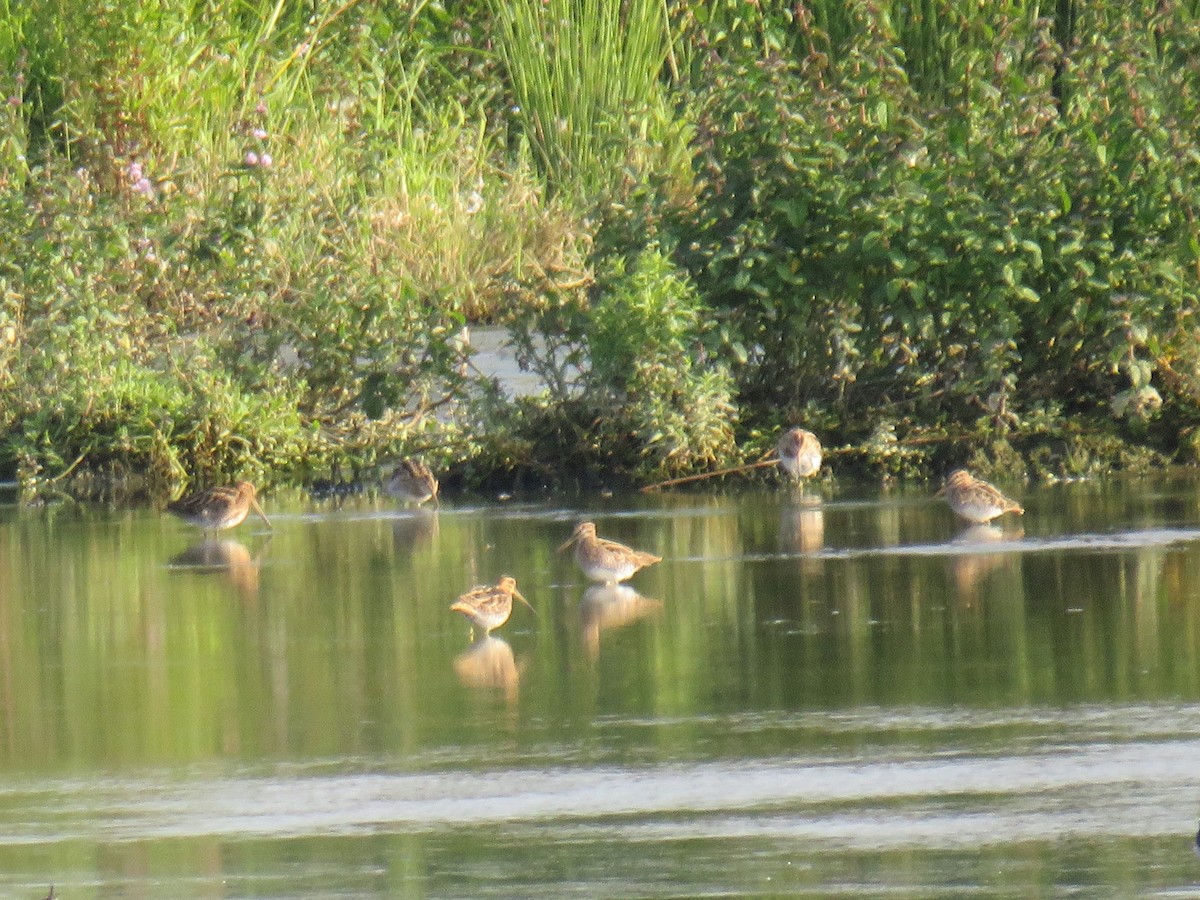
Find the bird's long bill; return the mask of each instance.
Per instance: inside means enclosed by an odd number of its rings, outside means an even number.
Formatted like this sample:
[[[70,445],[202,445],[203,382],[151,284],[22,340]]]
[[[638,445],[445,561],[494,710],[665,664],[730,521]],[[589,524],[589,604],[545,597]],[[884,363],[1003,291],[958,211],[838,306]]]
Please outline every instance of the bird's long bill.
[[[514,589],[512,593],[515,598],[519,600],[529,608],[533,612],[536,617],[537,611],[521,594],[518,590]]]
[[[255,498],[251,498],[251,505],[254,510],[267,526],[273,530],[273,527],[270,521]]]
[[[578,536],[574,534],[571,537],[557,548],[556,552],[561,553],[577,542]]]
[[[440,484],[435,483],[432,494],[433,503],[436,508],[440,508]]]
[[[949,486],[944,484],[933,496],[935,497],[940,497],[944,495],[948,487]]]

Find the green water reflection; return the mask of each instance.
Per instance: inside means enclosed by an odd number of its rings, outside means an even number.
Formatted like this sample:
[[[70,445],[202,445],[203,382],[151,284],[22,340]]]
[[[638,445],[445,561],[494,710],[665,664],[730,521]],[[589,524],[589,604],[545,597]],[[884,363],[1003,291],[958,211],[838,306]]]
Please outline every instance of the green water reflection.
[[[445,502],[440,510],[407,511],[370,496],[335,503],[267,497],[273,535],[248,524],[215,542],[153,511],[0,507],[0,809],[0,887],[7,896],[42,897],[52,881],[62,896],[654,896],[1004,893],[1193,891],[1200,864],[1188,850],[1199,806],[1186,763],[1200,747],[1200,483],[1176,477],[1029,488],[1024,517],[964,533],[925,489],[834,488],[584,499],[570,504]],[[590,587],[558,546],[583,517],[596,520],[601,534],[664,556],[621,588]],[[518,606],[504,628],[476,644],[450,604],[461,591],[511,573],[538,614]]]

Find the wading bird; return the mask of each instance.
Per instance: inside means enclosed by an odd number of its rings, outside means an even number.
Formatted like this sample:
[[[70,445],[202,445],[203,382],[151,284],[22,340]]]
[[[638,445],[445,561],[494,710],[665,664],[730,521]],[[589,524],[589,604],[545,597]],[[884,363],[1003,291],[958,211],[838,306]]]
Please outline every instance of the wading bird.
[[[242,523],[252,508],[269,528],[273,527],[257,501],[255,486],[248,481],[240,481],[236,485],[213,487],[181,498],[168,504],[166,510],[187,522],[210,532],[232,528]]]
[[[943,486],[934,496],[944,496],[954,513],[966,521],[977,524],[983,524],[1007,512],[1023,514],[1024,510],[1018,503],[1008,498],[990,483],[973,477],[965,469],[956,469],[948,476]]]
[[[779,438],[776,448],[778,454],[780,467],[793,479],[798,480],[815,475],[820,468],[822,461],[822,447],[816,436],[811,432],[794,426]]]
[[[589,580],[604,583],[614,583],[626,580],[640,569],[661,561],[661,557],[631,548],[622,544],[597,537],[595,523],[583,522],[576,527],[571,537],[558,548],[559,553],[574,545],[574,559]]]
[[[514,597],[530,608],[536,616],[536,611],[520,593],[517,589],[515,578],[503,575],[495,586],[484,586],[476,587],[460,596],[450,608],[453,611],[462,613],[471,622],[473,634],[476,628],[485,636],[493,630],[503,625],[511,615]]]
[[[405,459],[394,470],[385,487],[386,493],[404,502],[419,505],[433,498],[436,506],[439,487],[438,481],[426,465],[418,460]]]

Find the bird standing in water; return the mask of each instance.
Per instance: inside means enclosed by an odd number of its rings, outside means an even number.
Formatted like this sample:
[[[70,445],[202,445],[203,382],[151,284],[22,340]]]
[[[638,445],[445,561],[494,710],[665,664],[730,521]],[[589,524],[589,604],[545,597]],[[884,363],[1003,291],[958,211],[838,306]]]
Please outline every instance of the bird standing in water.
[[[211,532],[232,528],[242,523],[252,508],[269,528],[273,527],[257,501],[255,486],[247,481],[240,481],[234,485],[213,487],[181,498],[168,504],[166,509],[186,522]]]
[[[661,557],[646,552],[633,549],[625,545],[598,537],[594,523],[585,521],[576,527],[571,537],[558,548],[559,553],[574,545],[574,558],[588,579],[603,583],[614,583],[626,580],[640,569],[661,561]]]
[[[514,597],[531,609],[536,616],[536,611],[520,593],[517,589],[516,580],[510,576],[502,576],[495,586],[482,586],[474,588],[460,596],[450,608],[453,611],[460,612],[470,620],[473,632],[476,628],[485,635],[506,623],[511,614]]]
[[[433,498],[436,506],[439,487],[438,481],[427,466],[419,460],[405,459],[393,472],[385,487],[388,494],[404,502],[419,505]]]
[[[776,448],[778,454],[780,467],[793,479],[798,480],[815,475],[820,468],[822,461],[822,447],[816,436],[811,432],[801,428],[795,427],[790,429],[779,438]]]
[[[996,487],[987,482],[972,476],[964,469],[956,469],[948,476],[943,486],[934,496],[944,496],[954,513],[964,520],[976,524],[984,524],[1005,513],[1010,512],[1021,515],[1024,511],[1021,505],[1002,494]]]

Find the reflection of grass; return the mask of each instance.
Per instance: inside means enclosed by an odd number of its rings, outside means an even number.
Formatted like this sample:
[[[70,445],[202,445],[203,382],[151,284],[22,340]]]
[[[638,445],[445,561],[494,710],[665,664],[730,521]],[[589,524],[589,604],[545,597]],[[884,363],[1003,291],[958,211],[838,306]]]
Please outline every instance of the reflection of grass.
[[[1200,697],[1200,557],[1189,548],[1011,553],[964,597],[953,570],[962,546],[939,553],[802,556],[780,542],[780,497],[767,494],[747,497],[663,497],[643,521],[626,521],[621,535],[663,554],[663,562],[631,579],[630,588],[662,603],[652,615],[605,633],[597,657],[588,658],[583,583],[570,560],[553,554],[566,528],[549,515],[440,514],[437,533],[417,544],[393,541],[394,512],[364,498],[320,520],[298,519],[294,502],[263,498],[277,528],[269,546],[239,530],[258,567],[254,592],[227,578],[168,566],[196,536],[173,519],[145,514],[27,512],[0,527],[2,560],[0,686],[6,685],[0,758],[9,769],[121,766],[227,759],[439,753],[449,746],[483,769],[500,753],[498,727],[512,735],[535,721],[532,744],[551,747],[593,735],[597,724],[634,716],[641,726],[602,725],[624,751],[673,758],[709,753],[693,741],[713,721],[775,713],[898,707],[979,709]],[[539,613],[507,634],[522,671],[511,713],[503,696],[465,690],[455,677],[454,661],[468,646],[465,626],[448,608],[459,592],[512,571]],[[825,510],[825,546],[882,548],[896,504]],[[909,542],[947,523],[942,506],[905,504]],[[1079,514],[1122,516],[1133,490],[1119,504],[1106,492]],[[730,747],[780,749],[765,735],[728,737]]]
[[[598,659],[587,659],[576,606],[587,588],[570,561],[552,554],[567,526],[558,507],[442,510],[437,533],[418,543],[392,541],[395,510],[358,498],[318,519],[307,505],[273,499],[277,532],[263,559],[259,597],[252,604],[222,578],[168,569],[195,534],[170,518],[95,510],[5,510],[0,534],[0,760],[13,780],[7,798],[17,833],[57,839],[3,849],[4,871],[29,872],[30,856],[78,873],[93,865],[96,829],[120,826],[131,839],[104,851],[103,883],[175,874],[234,879],[242,866],[277,887],[327,852],[330,890],[346,889],[346,858],[359,859],[378,891],[380,848],[423,887],[453,892],[453,867],[495,857],[534,880],[584,852],[615,854],[602,871],[647,854],[624,852],[619,834],[646,821],[673,829],[666,863],[699,882],[727,875],[693,867],[696,845],[678,837],[694,824],[697,798],[719,819],[730,794],[742,797],[733,813],[843,828],[849,816],[911,818],[934,805],[952,816],[996,803],[996,792],[962,793],[960,777],[1047,748],[1071,768],[1079,747],[1119,751],[1125,741],[1186,739],[1200,685],[1200,551],[1193,547],[1018,553],[987,577],[972,605],[957,604],[951,562],[966,556],[942,506],[909,502],[831,504],[824,509],[825,545],[873,551],[808,559],[780,540],[789,496],[766,491],[755,496],[691,494],[637,499],[645,515],[633,516],[616,501],[624,537],[665,557],[631,582],[639,593],[662,598],[662,613],[606,633]],[[569,830],[547,870],[545,849],[514,852],[510,833],[481,841],[461,827],[425,833],[416,851],[385,831],[409,829],[405,803],[448,801],[451,815],[476,816],[463,796],[518,797],[561,784],[568,793],[594,781],[655,788],[606,825]],[[453,662],[468,648],[465,626],[447,608],[458,591],[511,570],[544,617],[509,636],[522,674],[520,694],[474,690],[459,684]],[[1069,486],[1044,493],[1040,507],[1073,527],[1101,529],[1139,509],[1147,526],[1194,509],[1195,485],[1146,482]],[[314,795],[363,829],[331,835],[306,801]],[[935,541],[942,535],[948,554],[887,553],[887,544]],[[534,829],[557,834],[556,814],[577,821],[591,814],[582,795],[580,809],[544,814]],[[1039,799],[1037,770],[1028,767],[1009,797]],[[705,865],[728,866],[730,842],[705,840]],[[884,855],[883,867],[925,864],[920,848],[905,847],[902,860]],[[822,845],[813,878],[846,859]],[[783,780],[758,790],[737,778],[774,772]],[[859,874],[881,864],[877,847],[852,860]],[[308,836],[271,834],[272,823],[298,821]],[[398,798],[397,820],[379,819],[380,796]],[[239,825],[269,830],[247,839]],[[586,837],[603,832],[608,851]],[[1105,865],[1095,879],[1118,877]]]

